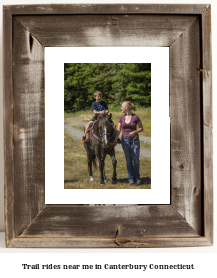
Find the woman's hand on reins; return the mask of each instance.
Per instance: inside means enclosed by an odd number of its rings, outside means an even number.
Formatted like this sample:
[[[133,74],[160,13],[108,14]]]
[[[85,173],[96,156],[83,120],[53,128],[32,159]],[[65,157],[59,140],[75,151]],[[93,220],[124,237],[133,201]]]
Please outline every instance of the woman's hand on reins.
[[[129,138],[130,138],[134,137],[137,133],[133,131],[134,132],[130,132],[129,134]]]

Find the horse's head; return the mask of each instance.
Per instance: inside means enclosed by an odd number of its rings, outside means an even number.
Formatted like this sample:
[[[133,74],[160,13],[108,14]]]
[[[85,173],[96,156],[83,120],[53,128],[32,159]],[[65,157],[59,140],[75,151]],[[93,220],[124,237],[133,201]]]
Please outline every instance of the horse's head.
[[[101,137],[103,147],[105,148],[109,146],[109,141],[113,132],[113,128],[110,122],[110,120],[112,115],[110,112],[110,115],[105,115],[105,114],[98,116],[98,128],[100,139]]]

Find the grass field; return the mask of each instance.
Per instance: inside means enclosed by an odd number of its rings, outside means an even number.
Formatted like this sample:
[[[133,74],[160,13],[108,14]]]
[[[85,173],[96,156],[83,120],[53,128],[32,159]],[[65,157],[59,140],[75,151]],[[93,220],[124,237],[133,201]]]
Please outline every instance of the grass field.
[[[74,138],[65,131],[64,136],[64,181],[65,189],[135,189],[151,189],[151,160],[152,159],[140,156],[140,174],[142,182],[140,186],[133,185],[129,186],[127,173],[126,162],[124,153],[120,151],[116,151],[117,167],[117,174],[118,182],[115,184],[111,184],[110,180],[111,180],[113,169],[111,159],[108,155],[105,160],[105,173],[107,181],[104,186],[100,186],[100,173],[98,168],[93,170],[93,176],[95,180],[94,182],[90,182],[88,172],[86,151],[82,143]],[[141,135],[151,137],[151,111],[149,107],[145,109],[137,109],[136,114],[141,118],[144,130]],[[71,124],[75,128],[79,130],[83,130],[83,126],[75,123],[70,123],[69,117],[71,117],[87,121],[92,118],[93,114],[88,111],[83,111],[75,113],[65,114],[65,123]],[[141,150],[151,150],[151,144],[140,142],[141,146]],[[113,120],[117,125],[121,112],[113,112]]]
[[[147,107],[149,108],[138,108],[134,113],[139,116],[142,122],[144,131],[140,134],[146,136],[151,137],[151,107]],[[93,118],[93,114],[91,110],[89,110],[83,111],[85,110],[73,113],[64,113],[64,119],[73,117],[84,121],[88,121],[92,119]],[[120,112],[116,112],[110,111],[112,114],[112,119],[116,125],[117,126],[118,125],[118,121],[122,113],[120,108]]]
[[[150,159],[140,157],[140,172],[142,183],[140,186],[131,185],[130,187],[128,184],[126,161],[123,152],[116,151],[117,167],[117,174],[118,182],[115,184],[111,184],[110,180],[111,180],[113,169],[111,159],[108,155],[105,160],[105,172],[107,181],[104,187],[100,186],[100,173],[98,169],[93,169],[94,182],[90,182],[88,173],[86,151],[82,143],[76,140],[71,136],[65,132],[64,138],[65,142],[64,151],[64,183],[66,189],[103,189],[101,188],[110,189],[136,189],[134,188],[143,189],[141,188],[147,189],[151,188],[150,180],[151,176],[151,163]]]

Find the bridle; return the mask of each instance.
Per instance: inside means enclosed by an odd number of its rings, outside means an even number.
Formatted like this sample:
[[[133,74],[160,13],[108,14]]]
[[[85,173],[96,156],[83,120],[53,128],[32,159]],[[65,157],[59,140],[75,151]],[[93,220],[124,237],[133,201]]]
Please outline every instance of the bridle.
[[[99,126],[99,137],[93,132],[93,128],[94,128],[96,122],[95,121],[90,131],[91,132],[92,132],[93,137],[100,142],[101,146],[101,160],[105,159],[104,158],[104,151],[105,147],[103,145],[102,137],[106,135],[107,135],[111,136],[109,138],[108,144],[106,145],[114,145],[114,143],[111,143],[110,140],[114,137],[115,133],[114,131],[114,127],[111,125],[112,128],[110,132],[108,133],[102,133],[101,135],[100,128]]]

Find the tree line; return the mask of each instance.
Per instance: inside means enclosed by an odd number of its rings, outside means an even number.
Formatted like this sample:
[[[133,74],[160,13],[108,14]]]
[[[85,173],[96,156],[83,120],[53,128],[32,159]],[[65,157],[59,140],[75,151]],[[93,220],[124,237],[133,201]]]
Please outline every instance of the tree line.
[[[151,105],[151,63],[75,63],[64,63],[64,111],[78,111],[84,109],[90,109],[91,105],[94,100],[94,91],[102,91],[102,100],[106,101],[110,109],[112,108],[119,107],[122,102],[126,100],[133,102],[137,106],[147,107]]]

